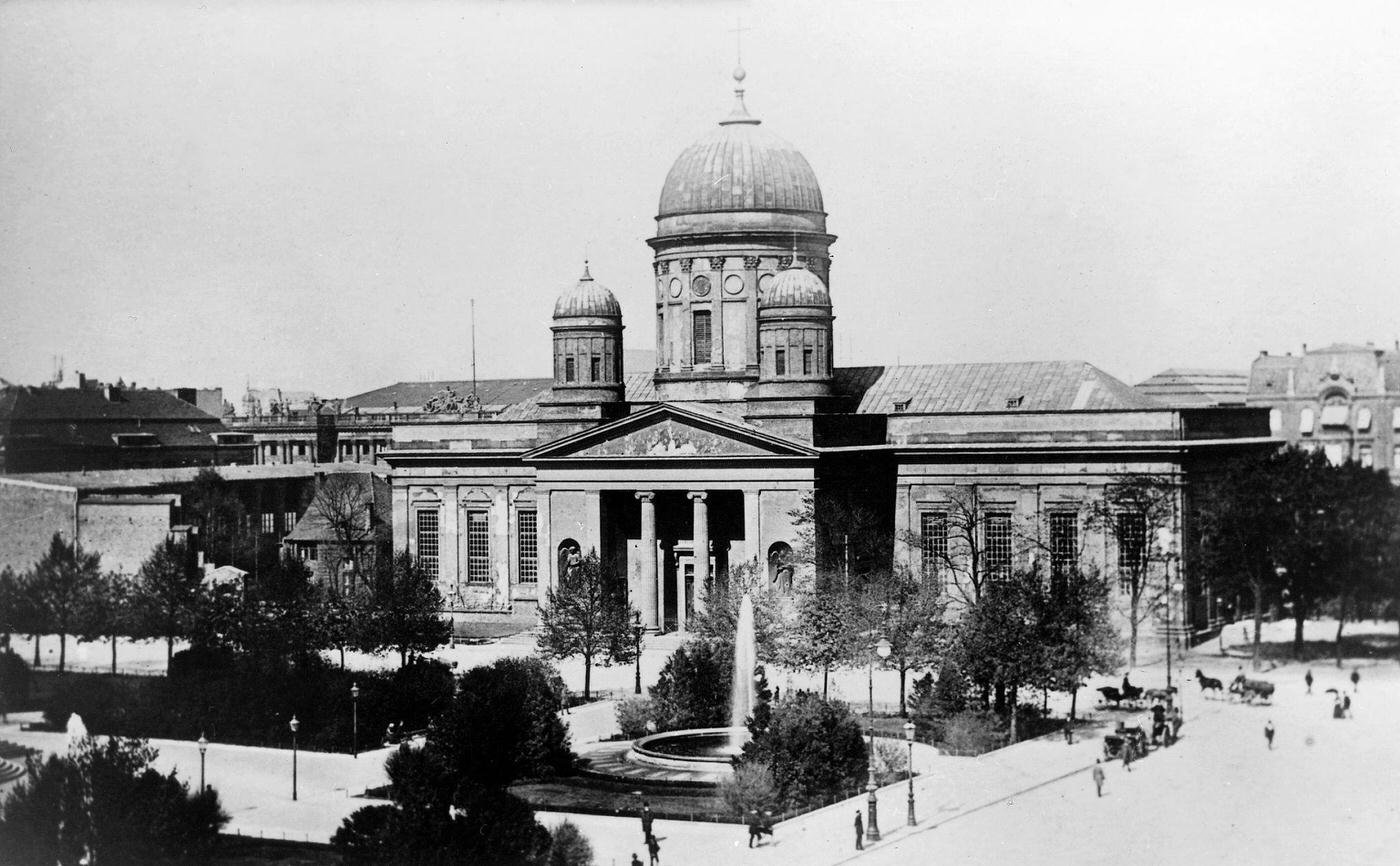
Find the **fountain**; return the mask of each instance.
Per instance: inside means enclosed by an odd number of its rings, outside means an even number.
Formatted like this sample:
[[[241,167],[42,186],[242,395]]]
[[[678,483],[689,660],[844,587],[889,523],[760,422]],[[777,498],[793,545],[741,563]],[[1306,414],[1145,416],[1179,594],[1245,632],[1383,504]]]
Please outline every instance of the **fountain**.
[[[749,736],[745,724],[753,712],[756,700],[754,673],[757,662],[752,598],[747,593],[741,601],[736,626],[731,692],[730,726],[723,727],[671,731],[650,735],[636,740],[626,754],[623,763],[612,768],[613,774],[641,776],[663,774],[673,778],[680,777],[697,782],[716,783],[732,772],[732,761],[741,751]],[[628,773],[628,764],[641,772]]]

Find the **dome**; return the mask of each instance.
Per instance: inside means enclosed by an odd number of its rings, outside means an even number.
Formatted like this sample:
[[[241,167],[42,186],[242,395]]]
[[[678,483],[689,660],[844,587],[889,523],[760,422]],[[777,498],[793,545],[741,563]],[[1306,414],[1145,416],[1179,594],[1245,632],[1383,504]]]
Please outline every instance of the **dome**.
[[[592,278],[586,262],[584,273],[576,285],[562,293],[557,300],[553,314],[553,318],[586,317],[621,317],[621,307],[612,292]]]
[[[829,307],[831,303],[827,288],[818,275],[800,265],[794,265],[778,273],[770,286],[760,299],[759,304],[760,309],[768,309],[778,307]]]
[[[824,204],[817,178],[808,161],[790,143],[761,127],[761,121],[749,115],[743,103],[742,89],[736,89],[737,102],[732,114],[680,154],[669,171],[660,196],[657,218],[661,235],[740,228],[763,228],[825,232]],[[704,214],[751,215],[747,219],[735,216],[719,221],[693,218]],[[774,218],[754,220],[754,213],[779,215]],[[736,81],[742,81],[741,71],[736,70]]]

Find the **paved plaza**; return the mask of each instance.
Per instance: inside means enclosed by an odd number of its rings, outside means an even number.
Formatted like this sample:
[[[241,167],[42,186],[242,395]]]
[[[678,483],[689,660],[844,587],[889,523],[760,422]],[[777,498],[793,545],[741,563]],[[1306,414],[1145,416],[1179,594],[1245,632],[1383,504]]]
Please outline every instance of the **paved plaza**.
[[[1324,661],[1310,665],[1316,679],[1312,695],[1305,694],[1302,664],[1288,664],[1256,674],[1279,686],[1270,705],[1252,705],[1201,696],[1194,681],[1185,682],[1183,740],[1171,749],[1158,749],[1126,773],[1118,762],[1109,764],[1103,798],[1096,797],[1089,771],[1102,749],[1101,728],[1068,746],[1059,735],[1028,741],[980,758],[946,757],[923,749],[916,756],[916,827],[906,826],[907,785],[899,782],[878,791],[883,839],[855,852],[852,819],[864,796],[780,824],[762,846],[750,851],[742,825],[657,821],[662,864],[680,866],[742,861],[797,864],[1073,862],[1077,863],[1389,864],[1400,843],[1400,753],[1393,732],[1400,710],[1400,670],[1394,662],[1363,662],[1351,720],[1333,720],[1329,688],[1349,690],[1348,672]],[[212,744],[206,756],[206,780],[217,787],[232,818],[229,832],[325,842],[347,815],[367,802],[352,795],[384,781],[382,749],[357,757],[301,752],[298,757],[298,801],[291,801],[291,756],[287,751]],[[539,820],[551,826],[568,817],[591,839],[599,866],[627,866],[634,851],[646,859],[638,820],[541,812]],[[577,747],[613,732],[612,705],[599,703],[567,714]],[[199,754],[190,742],[155,741],[162,769],[174,768],[197,785]],[[1178,663],[1187,674],[1197,667],[1228,681],[1245,661],[1219,655],[1209,643]],[[64,735],[19,731],[20,716],[13,716],[0,737],[49,751],[65,747]],[[510,643],[450,650],[461,664],[477,664],[506,653],[528,652],[528,645]],[[841,688],[852,700],[865,695],[865,671],[841,674]],[[1153,686],[1165,680],[1160,660],[1135,671],[1134,681]],[[614,668],[602,675],[603,689],[631,685],[631,669]],[[1121,717],[1131,725],[1142,714],[1099,710],[1094,717],[1106,726]],[[666,653],[659,646],[643,665],[651,681]],[[1330,637],[1334,624],[1309,623],[1309,638]],[[1271,625],[1268,638],[1284,641],[1291,623]],[[1268,720],[1278,731],[1272,751],[1262,733]],[[1093,706],[1092,694],[1081,693],[1081,710]],[[876,678],[877,691],[894,682]]]

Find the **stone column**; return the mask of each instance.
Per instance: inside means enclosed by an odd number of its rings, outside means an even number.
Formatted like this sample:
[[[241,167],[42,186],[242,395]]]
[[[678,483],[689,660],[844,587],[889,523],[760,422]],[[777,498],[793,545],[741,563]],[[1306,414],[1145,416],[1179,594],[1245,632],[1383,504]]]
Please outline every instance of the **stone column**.
[[[709,542],[707,492],[692,492],[687,495],[693,501],[693,533],[694,564],[693,581],[695,607],[698,612],[704,610],[704,600],[705,586],[709,577]],[[678,584],[682,590],[680,597],[683,601],[684,575],[678,575]]]
[[[650,491],[640,491],[634,494],[640,503],[641,523],[639,550],[639,596],[636,605],[641,614],[643,626],[649,631],[659,631],[662,623],[662,597],[658,580],[656,549],[655,493]]]
[[[755,489],[743,489],[745,540],[746,554],[749,559],[755,560],[761,573],[766,574],[766,567],[765,552],[761,548],[759,507],[760,491]]]

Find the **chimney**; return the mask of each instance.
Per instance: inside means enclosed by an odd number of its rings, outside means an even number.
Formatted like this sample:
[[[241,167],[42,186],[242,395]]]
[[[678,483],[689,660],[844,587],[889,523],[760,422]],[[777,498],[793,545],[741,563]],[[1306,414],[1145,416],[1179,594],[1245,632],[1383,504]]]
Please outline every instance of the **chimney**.
[[[88,383],[85,375],[81,371],[77,372],[78,382],[78,388],[81,390],[86,388]]]
[[[1269,354],[1267,350],[1261,350],[1259,354],[1260,354],[1260,357],[1268,357],[1268,353]]]

